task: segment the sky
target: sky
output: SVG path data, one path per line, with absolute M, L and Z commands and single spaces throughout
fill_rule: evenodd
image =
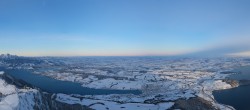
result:
M 208 54 L 239 55 L 250 55 L 250 0 L 0 0 L 0 53 L 8 53 L 26 56 L 170 56 L 199 53 Z

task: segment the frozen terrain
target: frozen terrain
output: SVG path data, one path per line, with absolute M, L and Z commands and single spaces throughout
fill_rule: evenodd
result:
M 230 71 L 237 67 L 249 65 L 250 63 L 248 58 L 234 58 L 230 57 L 226 58 L 176 58 L 154 57 L 71 57 L 60 58 L 52 57 L 25 58 L 21 57 L 23 63 L 13 63 L 12 59 L 16 60 L 15 56 L 12 56 L 11 59 L 1 61 L 0 65 L 12 69 L 25 69 L 31 71 L 36 74 L 41 74 L 56 79 L 64 81 L 69 81 L 79 83 L 84 87 L 99 89 L 126 90 L 141 90 L 142 94 L 138 95 L 128 94 L 90 95 L 85 95 L 81 96 L 76 94 L 54 94 L 55 99 L 60 102 L 74 105 L 75 104 L 86 106 L 91 109 L 104 109 L 114 110 L 118 109 L 131 110 L 137 109 L 146 110 L 150 109 L 153 110 L 160 110 L 169 109 L 172 107 L 176 107 L 176 102 L 182 99 L 187 100 L 198 97 L 203 99 L 215 109 L 234 109 L 227 105 L 220 104 L 215 101 L 211 91 L 217 90 L 228 89 L 236 86 L 228 83 L 225 80 L 227 76 L 235 73 L 226 74 L 222 72 Z M 20 95 L 20 90 L 22 94 L 33 92 L 34 93 L 34 89 L 27 90 L 17 89 L 12 85 L 7 85 L 3 83 L 1 87 L 5 87 L 5 90 L 0 89 L 1 94 L 6 94 L 2 99 L 3 107 L 8 107 L 8 100 L 13 100 L 15 107 L 19 107 L 20 98 L 15 98 Z M 27 105 L 32 106 L 32 103 L 27 104 L 23 102 Z M 27 97 L 33 97 L 28 95 L 27 95 Z M 7 96 L 11 96 L 8 99 Z M 5 97 L 7 101 L 4 101 Z
M 88 106 L 93 109 L 100 110 L 119 110 L 117 109 L 126 110 L 135 110 L 139 109 L 144 110 L 164 110 L 169 108 L 175 103 L 171 102 L 161 103 L 156 105 L 154 104 L 147 104 L 129 103 L 124 103 L 124 104 L 111 101 L 100 100 L 88 99 L 80 100 L 79 98 L 75 98 L 64 94 L 58 94 L 56 100 L 66 103 L 75 104 L 80 104 Z
M 0 79 L 0 110 L 33 110 L 33 108 L 35 105 L 34 101 L 38 91 L 34 89 L 28 89 L 30 88 L 24 89 L 19 89 L 17 88 L 13 85 L 8 84 L 2 79 Z M 1 71 L 0 73 L 5 73 Z

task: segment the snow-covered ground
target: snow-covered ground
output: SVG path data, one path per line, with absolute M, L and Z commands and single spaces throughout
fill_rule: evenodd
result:
M 152 104 L 134 103 L 117 103 L 117 102 L 101 100 L 87 99 L 80 100 L 79 98 L 75 98 L 68 95 L 62 94 L 57 94 L 56 100 L 60 101 L 61 102 L 72 104 L 78 104 L 85 105 L 93 109 L 98 110 L 132 110 L 139 110 L 137 109 L 144 110 L 165 110 L 173 106 L 174 104 L 173 102 L 169 102 L 161 103 L 154 105 L 156 104 Z
M 249 59 L 239 58 L 172 58 L 174 59 L 166 58 L 128 58 L 124 57 L 118 58 L 62 58 L 39 58 L 42 63 L 36 64 L 29 63 L 27 64 L 21 64 L 21 66 L 9 66 L 9 68 L 18 68 L 31 69 L 34 73 L 43 75 L 63 81 L 69 81 L 79 83 L 84 87 L 99 89 L 131 90 L 141 90 L 142 94 L 138 95 L 126 94 L 92 95 L 78 96 L 83 98 L 83 99 L 64 94 L 57 94 L 56 100 L 66 103 L 73 104 L 79 104 L 87 106 L 94 109 L 100 110 L 109 108 L 109 110 L 123 109 L 132 110 L 137 109 L 146 110 L 150 109 L 155 110 L 167 109 L 174 105 L 174 102 L 179 99 L 188 99 L 192 97 L 200 97 L 212 103 L 214 107 L 221 109 L 231 109 L 231 107 L 229 106 L 218 104 L 214 99 L 211 91 L 232 88 L 232 86 L 223 81 L 229 74 L 220 73 L 226 71 L 230 71 L 239 66 L 245 66 L 250 64 Z M 8 95 L 16 94 L 16 88 L 10 85 L 2 86 L 9 89 L 0 91 L 2 93 Z M 6 65 L 12 65 L 5 62 L 0 63 Z M 9 96 L 13 98 L 15 96 Z
M 181 99 L 188 99 L 191 97 L 195 97 L 199 96 L 211 102 L 218 108 L 229 108 L 215 102 L 211 91 L 217 90 L 233 88 L 230 85 L 222 81 L 230 74 L 223 74 L 220 72 L 233 70 L 236 67 L 249 65 L 249 62 L 241 58 L 209 58 L 211 59 L 203 58 L 169 59 L 154 58 L 152 59 L 129 58 L 119 59 L 104 59 L 100 60 L 92 59 L 79 59 L 73 63 L 69 60 L 70 61 L 65 61 L 65 64 L 70 64 L 70 68 L 64 67 L 63 71 L 50 71 L 40 72 L 34 71 L 38 74 L 42 74 L 59 80 L 76 82 L 81 83 L 83 87 L 86 87 L 98 89 L 106 89 L 129 90 L 140 90 L 144 93 L 136 96 L 124 95 L 110 95 L 102 96 L 98 95 L 90 96 L 84 96 L 85 98 L 89 98 L 93 100 L 113 102 L 114 103 L 118 101 L 128 103 L 135 102 L 138 104 L 140 104 L 147 100 L 152 100 L 160 102 L 166 102 L 173 103 L 174 100 Z M 97 105 L 105 107 L 109 104 L 105 105 Z
M 112 78 L 108 78 L 100 80 L 95 80 L 95 81 L 88 77 L 88 78 L 83 79 L 83 85 L 81 86 L 86 87 L 99 89 L 101 88 L 108 89 L 106 88 L 111 89 L 115 89 L 128 90 L 141 89 L 142 85 L 142 82 L 136 81 L 120 80 L 116 80 Z
M 34 98 L 36 97 L 38 91 L 34 89 L 17 89 L 14 85 L 10 85 L 6 83 L 3 79 L 0 79 L 0 110 L 31 110 L 35 109 L 33 108 L 35 104 L 34 102 Z M 0 73 L 4 73 L 5 72 L 0 72 Z

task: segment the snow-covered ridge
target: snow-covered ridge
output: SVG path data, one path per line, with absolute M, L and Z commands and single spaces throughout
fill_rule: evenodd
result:
M 33 110 L 34 104 L 35 106 L 34 99 L 38 92 L 37 90 L 33 89 L 19 89 L 17 88 L 13 85 L 8 84 L 2 79 L 0 79 L 0 98 L 1 96 L 0 105 L 0 110 Z

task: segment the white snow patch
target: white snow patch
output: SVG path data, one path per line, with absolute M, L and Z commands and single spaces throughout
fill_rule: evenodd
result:
M 2 95 L 0 99 L 0 110 L 31 110 L 35 109 L 33 108 L 35 104 L 35 96 L 39 94 L 37 94 L 38 91 L 34 89 L 18 89 L 13 85 L 7 84 L 4 80 L 0 79 L 0 92 Z
M 16 94 L 11 94 L 13 95 L 9 95 L 2 99 L 0 103 L 0 110 L 15 110 L 13 109 L 17 108 L 19 102 L 18 95 Z
M 82 84 L 83 87 L 95 88 L 98 89 L 102 88 L 107 89 L 112 89 L 127 90 L 136 90 L 141 89 L 142 85 L 143 84 L 139 81 L 135 81 L 123 80 L 116 80 L 112 78 L 106 78 L 108 79 L 98 80 L 97 80 L 93 82 Z
M 0 93 L 4 95 L 12 94 L 16 92 L 16 90 L 15 86 L 7 84 L 4 80 L 0 79 Z
M 4 73 L 4 71 L 0 71 L 0 75 L 3 75 Z
M 78 98 L 72 97 L 68 95 L 62 94 L 57 94 L 56 100 L 64 103 L 73 104 L 79 104 L 83 105 L 88 106 L 93 109 L 100 110 L 107 110 L 107 107 L 110 110 L 139 110 L 137 109 L 144 110 L 164 110 L 168 109 L 174 105 L 174 103 L 173 102 L 169 102 L 161 103 L 156 105 L 152 104 L 136 103 L 125 103 L 123 104 L 115 102 L 102 100 L 89 99 L 85 99 L 81 100 Z

